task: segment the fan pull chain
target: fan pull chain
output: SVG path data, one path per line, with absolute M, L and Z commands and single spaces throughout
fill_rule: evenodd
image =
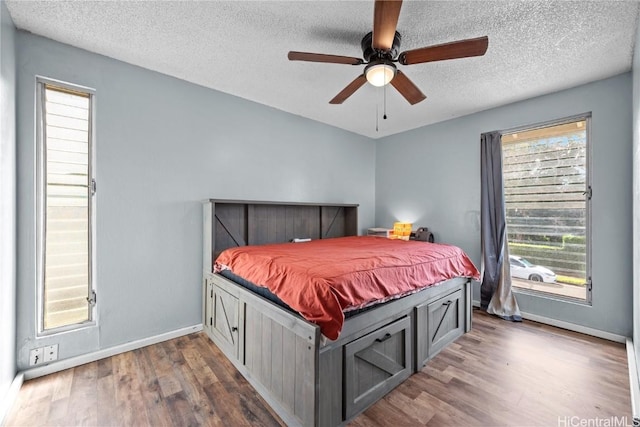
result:
M 383 119 L 385 120 L 387 119 L 386 110 L 386 88 L 388 85 L 389 84 L 385 84 L 383 88 L 383 94 L 384 98 L 383 103 Z
M 376 114 L 375 112 L 376 120 L 376 131 L 377 133 L 379 129 L 378 128 L 378 105 L 376 102 Z

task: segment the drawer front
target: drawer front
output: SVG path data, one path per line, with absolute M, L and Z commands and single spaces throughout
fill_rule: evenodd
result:
M 213 315 L 210 319 L 211 329 L 212 334 L 217 338 L 218 342 L 224 349 L 226 353 L 236 358 L 238 357 L 239 327 L 239 302 L 238 298 L 224 290 L 217 285 L 213 285 L 213 299 L 212 303 L 213 309 Z
M 410 317 L 406 317 L 379 329 L 346 345 L 344 357 L 344 393 L 345 399 L 344 416 L 347 421 L 386 394 L 412 374 L 412 330 Z

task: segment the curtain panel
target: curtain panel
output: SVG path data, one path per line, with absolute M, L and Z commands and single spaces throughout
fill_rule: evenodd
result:
M 512 292 L 511 276 L 509 262 L 509 254 L 507 238 L 506 213 L 503 179 L 501 134 L 497 132 L 481 134 L 481 230 L 482 260 L 481 307 L 489 313 L 494 314 L 506 320 L 521 321 L 521 314 L 516 299 Z

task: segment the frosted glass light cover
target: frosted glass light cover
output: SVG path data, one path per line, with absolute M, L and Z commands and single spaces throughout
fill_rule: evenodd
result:
M 393 66 L 386 64 L 377 64 L 372 66 L 366 70 L 366 77 L 368 82 L 374 86 L 379 87 L 383 86 L 387 84 L 391 81 L 395 74 L 395 70 Z

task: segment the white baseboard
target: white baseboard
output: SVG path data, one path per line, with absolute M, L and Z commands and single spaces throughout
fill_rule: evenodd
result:
M 560 320 L 525 312 L 521 312 L 522 318 L 533 321 L 546 324 L 584 334 L 620 343 L 625 343 L 628 337 L 584 326 Z M 475 300 L 473 302 L 474 307 L 480 307 L 480 302 Z
M 137 349 L 168 340 L 200 331 L 203 329 L 202 324 L 198 324 L 150 337 L 134 341 L 74 357 L 62 360 L 40 367 L 33 368 L 23 371 L 24 376 L 24 380 L 32 379 L 88 363 L 118 354 Z
M 631 404 L 632 408 L 633 426 L 640 425 L 640 385 L 636 360 L 635 350 L 633 342 L 630 338 L 627 338 L 626 343 L 628 362 L 628 366 L 630 385 Z
M 7 392 L 5 397 L 0 401 L 0 426 L 4 426 L 6 418 L 14 404 L 17 398 L 20 389 L 24 381 L 24 376 L 22 373 L 18 373 L 12 382 Z

